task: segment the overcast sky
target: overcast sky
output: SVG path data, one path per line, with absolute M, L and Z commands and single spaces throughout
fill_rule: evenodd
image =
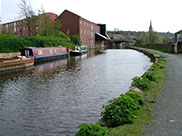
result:
M 112 30 L 115 28 L 122 30 L 147 31 L 149 27 L 150 21 L 152 19 L 152 25 L 154 30 L 160 32 L 176 32 L 182 29 L 181 5 L 182 1 L 180 0 L 29 0 L 33 8 L 36 12 L 43 6 L 46 12 L 51 12 L 55 13 L 59 15 L 66 9 L 67 9 L 79 15 L 84 18 L 96 23 L 103 23 L 107 25 L 107 30 Z M 3 23 L 15 20 L 19 18 L 19 9 L 17 5 L 21 0 L 1 0 L 0 9 L 1 17 Z

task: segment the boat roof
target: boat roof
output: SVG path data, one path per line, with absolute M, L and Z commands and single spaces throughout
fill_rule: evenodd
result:
M 32 50 L 37 49 L 50 49 L 61 48 L 65 48 L 67 47 L 58 46 L 56 47 L 26 47 L 23 49 L 34 49 Z

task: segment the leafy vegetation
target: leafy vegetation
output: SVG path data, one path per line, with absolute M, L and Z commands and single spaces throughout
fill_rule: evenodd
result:
M 157 79 L 156 80 L 156 75 L 152 72 L 147 72 L 141 77 L 148 79 L 150 81 L 156 81 Z
M 162 86 L 162 82 L 164 78 L 165 65 L 165 61 L 163 57 L 162 57 L 156 61 L 148 71 L 147 73 L 143 75 L 141 79 L 143 78 L 147 78 L 147 79 L 150 83 L 150 88 L 143 92 L 144 103 L 138 111 L 137 117 L 132 124 L 124 124 L 120 126 L 112 128 L 110 131 L 110 136 L 138 136 L 144 133 L 144 124 L 148 124 L 150 122 L 151 118 L 151 113 L 153 106 L 153 105 L 156 101 L 156 97 L 159 92 L 160 91 Z M 156 80 L 153 80 L 154 79 Z
M 74 47 L 74 43 L 70 41 L 70 40 L 64 33 L 60 32 L 55 32 L 58 37 L 54 36 L 36 36 L 28 37 L 24 39 L 18 37 L 5 34 L 0 34 L 0 53 L 17 52 L 18 52 L 23 48 L 28 46 L 29 47 L 45 47 L 58 46 L 60 45 L 65 47 L 72 48 Z
M 143 105 L 144 104 L 144 100 L 143 95 L 139 94 L 141 93 L 133 92 L 129 92 L 128 91 L 127 96 L 129 96 L 136 101 L 139 105 Z
M 114 127 L 124 124 L 128 123 L 132 123 L 136 117 L 137 113 L 137 111 L 140 107 L 139 102 L 143 98 L 139 98 L 142 97 L 142 96 L 131 93 L 127 94 L 129 95 L 122 95 L 119 97 L 109 101 L 109 104 L 103 106 L 104 110 L 101 114 L 103 117 L 103 119 L 107 126 Z
M 162 43 L 162 40 L 159 34 L 157 33 L 159 32 L 153 31 L 151 33 L 151 43 L 153 44 L 158 43 Z M 149 33 L 151 32 L 142 32 L 140 38 L 140 40 L 144 43 L 149 43 L 150 41 L 150 34 Z
M 143 48 L 156 50 L 167 53 L 171 53 L 174 54 L 174 51 L 173 51 L 169 49 L 162 48 L 158 47 L 154 47 L 142 45 L 137 45 L 137 47 L 139 47 Z
M 76 136 L 109 136 L 109 132 L 108 128 L 104 127 L 101 127 L 98 123 L 96 124 L 90 123 L 92 124 L 81 124 L 83 125 L 79 126 L 80 130 L 76 133 Z
M 32 46 L 32 43 L 23 39 L 19 38 L 20 37 L 11 36 L 3 34 L 0 34 L 0 53 L 16 52 L 18 52 L 23 48 L 27 46 Z
M 79 36 L 77 35 L 73 35 L 72 38 L 72 42 L 76 45 L 81 45 L 81 41 Z
M 144 91 L 147 91 L 150 87 L 150 81 L 145 77 L 141 78 L 143 77 L 137 77 L 133 78 L 132 86 L 135 86 L 140 89 Z
M 48 36 L 50 37 L 46 36 L 34 36 L 30 37 L 27 37 L 26 40 L 30 41 L 33 45 L 35 47 L 45 47 L 58 46 L 60 45 L 65 47 L 72 48 L 74 47 L 74 44 L 70 41 L 64 38 L 61 38 L 53 36 Z

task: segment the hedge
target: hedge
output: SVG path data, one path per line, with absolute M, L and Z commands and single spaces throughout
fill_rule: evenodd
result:
M 25 40 L 18 37 L 12 36 L 1 34 L 0 35 L 0 53 L 16 52 L 18 52 L 23 48 L 27 46 L 32 46 L 32 43 L 30 42 Z
M 48 36 L 35 36 L 29 37 L 24 39 L 19 37 L 4 34 L 0 34 L 0 53 L 18 52 L 23 48 L 28 47 L 47 47 L 58 46 L 60 45 L 65 47 L 72 48 L 75 46 L 73 42 L 70 41 L 68 37 L 64 37 Z
M 69 41 L 66 39 L 53 36 L 34 36 L 26 38 L 25 37 L 26 40 L 31 42 L 32 43 L 34 47 L 48 47 L 55 46 L 53 47 L 58 46 L 60 45 L 65 47 L 72 48 L 74 47 L 74 43 L 70 41 Z

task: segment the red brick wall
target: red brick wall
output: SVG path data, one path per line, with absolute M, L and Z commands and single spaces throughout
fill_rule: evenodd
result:
M 100 33 L 100 26 L 97 25 L 91 22 L 86 20 L 87 19 L 81 18 L 80 19 L 79 23 L 80 33 L 80 38 L 82 42 L 83 45 L 92 46 L 96 45 L 95 44 L 95 34 L 96 32 Z
M 24 19 L 22 20 L 16 21 L 4 24 L 3 25 L 3 31 L 6 33 L 13 34 L 11 35 L 16 35 L 20 37 L 24 37 L 28 36 L 28 30 L 30 35 L 31 36 L 35 34 L 33 32 L 37 31 L 36 30 L 36 20 L 33 21 L 31 25 L 32 25 L 31 28 L 28 28 L 26 25 L 26 23 Z M 45 15 L 50 17 L 50 19 L 54 21 L 57 17 L 57 14 L 51 13 L 45 13 Z M 22 30 L 22 35 L 21 33 Z M 17 31 L 14 31 L 15 30 Z
M 61 21 L 62 26 L 61 31 L 65 33 L 66 34 L 69 29 L 70 32 L 70 36 L 72 37 L 74 34 L 79 35 L 79 16 L 76 15 L 66 10 L 57 18 Z

